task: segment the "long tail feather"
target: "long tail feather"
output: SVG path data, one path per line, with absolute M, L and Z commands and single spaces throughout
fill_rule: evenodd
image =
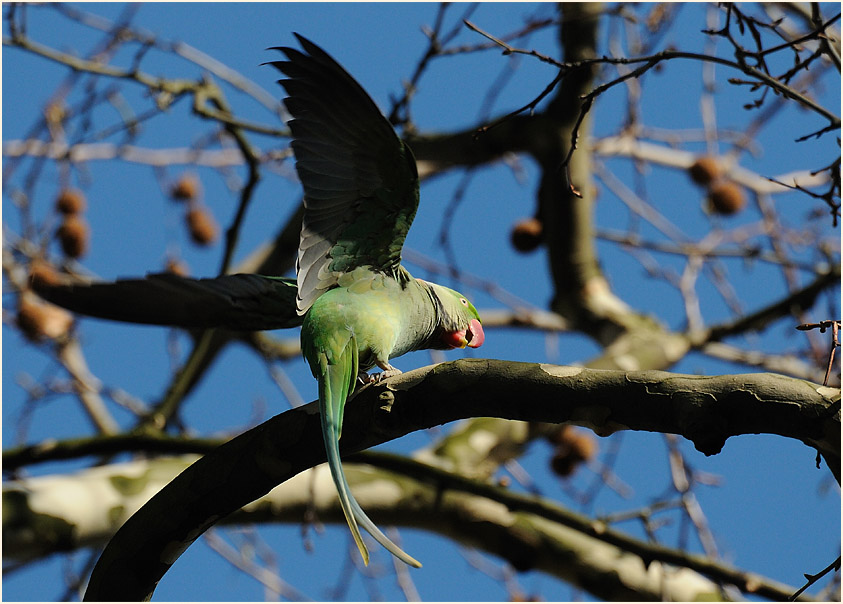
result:
M 360 533 L 359 526 L 363 527 L 372 537 L 394 555 L 411 566 L 421 567 L 420 563 L 402 550 L 380 531 L 364 512 L 352 495 L 343 470 L 339 450 L 339 439 L 341 435 L 344 408 L 347 397 L 353 386 L 358 370 L 357 347 L 353 337 L 339 358 L 332 364 L 328 364 L 326 357 L 321 359 L 322 375 L 319 381 L 319 399 L 322 430 L 330 471 L 338 493 L 341 506 L 355 542 L 366 566 L 369 562 L 369 553 Z
M 374 539 L 395 556 L 407 564 L 420 569 L 423 565 L 405 552 L 380 531 L 376 525 L 372 522 L 362 509 L 355 499 L 351 496 L 350 501 L 353 513 L 359 525 L 363 527 Z
M 335 430 L 331 429 L 331 434 L 325 437 L 326 447 L 331 473 L 339 496 L 341 507 L 355 542 L 366 566 L 369 562 L 369 552 L 362 538 L 354 513 L 354 506 L 356 502 L 350 492 L 341 464 L 338 443 Z
M 342 354 L 339 363 L 332 364 L 324 363 L 323 370 L 323 378 L 319 382 L 319 399 L 322 430 L 330 471 L 338 493 L 341 506 L 355 542 L 366 566 L 369 562 L 369 552 L 364 543 L 351 506 L 352 496 L 342 467 L 339 449 L 339 440 L 341 433 L 344 406 L 350 387 L 350 375 L 356 377 L 356 353 L 348 354 L 348 348 L 356 348 L 352 342 Z

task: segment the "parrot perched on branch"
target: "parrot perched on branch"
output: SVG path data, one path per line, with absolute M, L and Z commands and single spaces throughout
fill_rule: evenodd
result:
M 289 95 L 284 102 L 293 119 L 289 122 L 297 171 L 303 185 L 305 210 L 297 261 L 297 312 L 304 315 L 301 336 L 302 351 L 318 384 L 322 430 L 330 469 L 349 527 L 366 565 L 370 557 L 359 530 L 360 525 L 397 558 L 412 566 L 422 566 L 387 538 L 368 518 L 350 492 L 340 461 L 339 445 L 344 408 L 348 396 L 354 389 L 358 374 L 376 366 L 387 376 L 399 373 L 388 361 L 412 350 L 479 347 L 485 338 L 477 311 L 467 298 L 452 289 L 414 278 L 400 264 L 402 246 L 419 204 L 419 187 L 415 158 L 361 86 L 321 48 L 295 33 L 304 51 L 283 47 L 278 48 L 288 60 L 271 62 L 286 78 L 279 81 Z
M 485 337 L 477 310 L 465 297 L 452 289 L 412 277 L 400 263 L 403 244 L 419 204 L 419 186 L 415 158 L 362 87 L 321 48 L 295 33 L 304 51 L 279 46 L 287 60 L 270 62 L 287 77 L 279 81 L 289 95 L 284 102 L 293 119 L 289 122 L 297 171 L 303 186 L 305 208 L 296 263 L 297 280 L 251 274 L 224 275 L 213 279 L 193 279 L 167 274 L 150 275 L 143 279 L 125 279 L 110 283 L 69 284 L 33 279 L 32 286 L 43 298 L 77 312 L 106 319 L 192 328 L 222 328 L 251 331 L 301 326 L 302 351 L 318 384 L 319 410 L 328 463 L 345 517 L 366 565 L 370 556 L 359 530 L 361 526 L 390 552 L 409 565 L 420 567 L 420 563 L 400 549 L 375 526 L 352 496 L 341 465 L 339 446 L 345 404 L 359 378 L 376 366 L 382 370 L 381 378 L 400 373 L 389 360 L 413 350 L 480 347 Z

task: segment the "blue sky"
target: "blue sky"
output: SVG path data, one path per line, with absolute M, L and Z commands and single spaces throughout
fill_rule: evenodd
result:
M 333 55 L 385 109 L 428 46 L 421 26 L 433 24 L 438 5 L 427 3 L 377 4 L 345 3 L 232 4 L 156 3 L 141 6 L 133 23 L 168 41 L 182 41 L 225 63 L 280 99 L 276 70 L 260 64 L 278 57 L 267 47 L 295 44 L 292 30 L 307 36 Z M 814 469 L 814 451 L 797 442 L 770 436 L 747 436 L 730 440 L 721 454 L 707 459 L 683 441 L 681 448 L 695 469 L 722 477 L 719 487 L 702 487 L 696 492 L 726 559 L 739 566 L 793 585 L 830 563 L 839 553 L 839 491 L 826 470 Z M 168 252 L 178 252 L 198 277 L 217 272 L 222 248 L 197 249 L 186 239 L 179 208 L 169 201 L 150 167 L 127 163 L 90 162 L 74 184 L 86 190 L 93 240 L 83 265 L 104 280 L 159 271 Z M 514 255 L 508 242 L 513 222 L 532 214 L 538 169 L 528 158 L 519 158 L 516 171 L 503 163 L 477 171 L 449 231 L 460 269 L 492 281 L 537 308 L 546 308 L 552 292 L 542 255 Z M 527 103 L 554 77 L 553 68 L 527 57 L 506 58 L 493 51 L 434 60 L 422 79 L 413 104 L 413 119 L 423 133 L 476 125 L 491 83 L 512 65 L 517 68 L 491 110 L 496 115 Z M 83 342 L 92 371 L 105 382 L 151 403 L 161 396 L 169 380 L 173 341 L 184 355 L 190 342 L 162 328 L 122 325 L 82 319 Z M 185 404 L 184 421 L 206 435 L 241 430 L 259 413 L 267 418 L 288 408 L 263 365 L 242 347 L 232 346 Z M 402 542 L 426 567 L 412 574 L 423 600 L 500 600 L 508 596 L 501 584 L 471 567 L 459 551 L 437 536 L 404 529 Z M 304 552 L 297 525 L 260 531 L 278 557 L 282 576 L 312 599 L 329 598 L 328 587 L 338 584 L 349 541 L 345 527 L 332 527 L 314 539 L 315 552 Z M 792 140 L 824 125 L 817 118 L 790 107 L 777 114 L 758 137 L 763 153 L 740 155 L 741 166 L 768 175 L 823 166 L 837 149 L 832 136 L 795 145 Z M 193 545 L 158 586 L 156 600 L 263 599 L 262 587 L 224 562 L 201 541 Z M 23 138 L 67 69 L 4 46 L 3 53 L 3 141 Z M 663 436 L 657 434 L 627 433 L 612 437 L 620 450 L 615 472 L 635 493 L 626 501 L 604 488 L 591 513 L 634 509 L 663 495 L 670 484 Z M 651 128 L 700 129 L 700 63 L 678 62 L 646 77 L 642 97 L 643 121 Z M 702 211 L 702 195 L 681 171 L 656 167 L 645 173 L 647 197 L 691 239 L 699 239 L 714 228 L 756 224 L 760 215 L 756 206 L 731 219 L 708 218 Z M 613 290 L 628 304 L 680 330 L 685 315 L 676 288 L 648 277 L 638 260 L 602 240 L 597 247 Z M 600 351 L 594 343 L 577 333 L 551 337 L 514 330 L 488 330 L 486 344 L 472 355 L 492 358 L 563 363 L 585 362 Z M 3 446 L 17 442 L 25 395 L 16 384 L 23 372 L 39 379 L 60 374 L 43 350 L 26 343 L 3 324 Z M 235 262 L 273 234 L 298 203 L 300 190 L 287 163 L 279 174 L 267 169 L 246 220 Z M 445 258 L 438 240 L 443 215 L 462 176 L 449 173 L 422 185 L 422 202 L 406 246 L 441 261 Z M 100 38 L 99 33 L 73 25 L 50 8 L 29 6 L 28 35 L 55 48 L 87 54 Z M 136 144 L 151 148 L 184 147 L 209 131 L 183 101 L 145 128 Z M 54 558 L 13 574 L 3 581 L 5 600 L 51 600 L 63 594 L 63 562 Z M 70 399 L 55 398 L 33 410 L 25 442 L 89 434 L 89 426 Z M 761 308 L 782 294 L 782 272 L 767 265 L 727 264 L 730 278 L 745 309 Z M 496 35 L 513 30 L 528 15 L 553 17 L 553 4 L 496 3 L 480 5 L 470 20 Z M 680 9 L 674 26 L 659 46 L 703 50 L 704 5 Z M 575 506 L 547 465 L 549 447 L 537 442 L 521 461 L 547 496 Z M 732 90 L 718 71 L 717 121 L 721 128 L 742 128 L 747 119 L 741 105 L 755 97 L 745 90 Z M 229 224 L 238 201 L 218 174 L 200 170 L 204 200 L 222 226 Z M 625 91 L 620 86 L 596 102 L 593 119 L 597 136 L 615 133 L 625 117 Z M 733 343 L 752 349 L 796 352 L 803 344 L 802 336 L 778 323 L 773 329 Z M 143 70 L 158 76 L 197 78 L 202 72 L 193 64 L 152 50 L 142 63 Z M 568 586 L 537 572 L 517 576 L 523 590 L 553 600 L 574 597 Z M 627 229 L 631 217 L 604 186 L 596 209 L 600 229 Z M 711 375 L 754 371 L 693 353 L 672 370 Z M 281 126 L 272 112 L 228 87 L 225 93 L 237 115 L 272 126 Z M 710 282 L 700 281 L 699 292 L 704 320 L 715 323 L 733 316 Z M 34 202 L 36 217 L 47 216 L 57 191 L 58 171 L 48 164 Z M 800 221 L 816 204 L 795 193 L 775 197 L 783 222 Z M 317 391 L 303 360 L 283 365 L 306 401 Z M 553 31 L 543 29 L 521 45 L 555 56 L 559 53 Z M 428 444 L 435 434 L 413 434 L 385 448 L 405 452 Z M 611 161 L 606 164 L 632 189 L 641 183 L 629 162 Z M 124 5 L 80 3 L 77 8 L 115 19 Z M 814 320 L 839 316 L 836 297 L 822 297 Z M 349 600 L 375 597 L 361 577 L 354 577 L 347 593 Z M 3 194 L 4 226 L 16 232 L 20 222 L 8 196 Z M 395 363 L 404 370 L 430 363 L 430 354 L 414 353 Z M 479 310 L 502 305 L 481 291 L 468 291 Z M 146 106 L 139 86 L 123 86 L 128 104 Z M 840 107 L 839 90 L 825 89 L 819 96 L 827 107 Z M 399 599 L 402 594 L 389 582 L 378 583 L 383 599 Z M 448 11 L 446 31 L 458 25 L 465 4 Z M 658 257 L 664 268 L 682 271 L 681 259 Z M 676 522 L 660 533 L 667 544 L 676 544 Z M 464 27 L 457 40 L 468 45 L 480 39 Z M 454 284 L 411 264 L 414 275 Z M 582 470 L 573 483 L 584 488 L 595 476 Z M 67 463 L 34 468 L 35 474 L 65 470 Z M 282 143 L 255 136 L 262 148 L 282 148 Z M 102 112 L 100 126 L 117 122 L 117 114 Z M 127 66 L 132 56 L 121 52 L 113 62 Z M 813 261 L 816 252 L 806 245 L 800 256 Z M 114 416 L 128 425 L 131 417 L 117 409 Z M 169 180 L 183 172 L 178 166 L 165 173 Z M 655 231 L 643 224 L 641 234 L 655 238 Z M 683 145 L 683 149 L 702 151 L 702 143 Z M 816 226 L 827 235 L 830 220 Z M 640 535 L 630 523 L 620 527 Z M 606 53 L 606 27 L 600 33 Z

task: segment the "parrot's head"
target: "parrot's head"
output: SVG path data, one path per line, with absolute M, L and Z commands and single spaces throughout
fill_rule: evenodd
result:
M 439 326 L 437 331 L 440 335 L 440 348 L 446 349 L 471 347 L 478 348 L 483 344 L 485 337 L 478 312 L 471 302 L 459 292 L 446 287 L 434 284 L 429 284 L 439 312 Z

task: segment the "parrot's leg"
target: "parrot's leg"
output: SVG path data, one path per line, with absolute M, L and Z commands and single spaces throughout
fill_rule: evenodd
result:
M 360 371 L 357 376 L 358 386 L 355 391 L 356 392 L 366 386 L 378 383 L 383 380 L 402 373 L 402 371 L 394 367 L 386 361 L 376 361 L 377 366 L 384 371 L 381 372 L 370 374 L 364 371 Z
M 383 380 L 402 373 L 402 371 L 394 367 L 386 361 L 376 361 L 377 365 L 384 371 L 369 376 L 370 383 L 378 383 Z

